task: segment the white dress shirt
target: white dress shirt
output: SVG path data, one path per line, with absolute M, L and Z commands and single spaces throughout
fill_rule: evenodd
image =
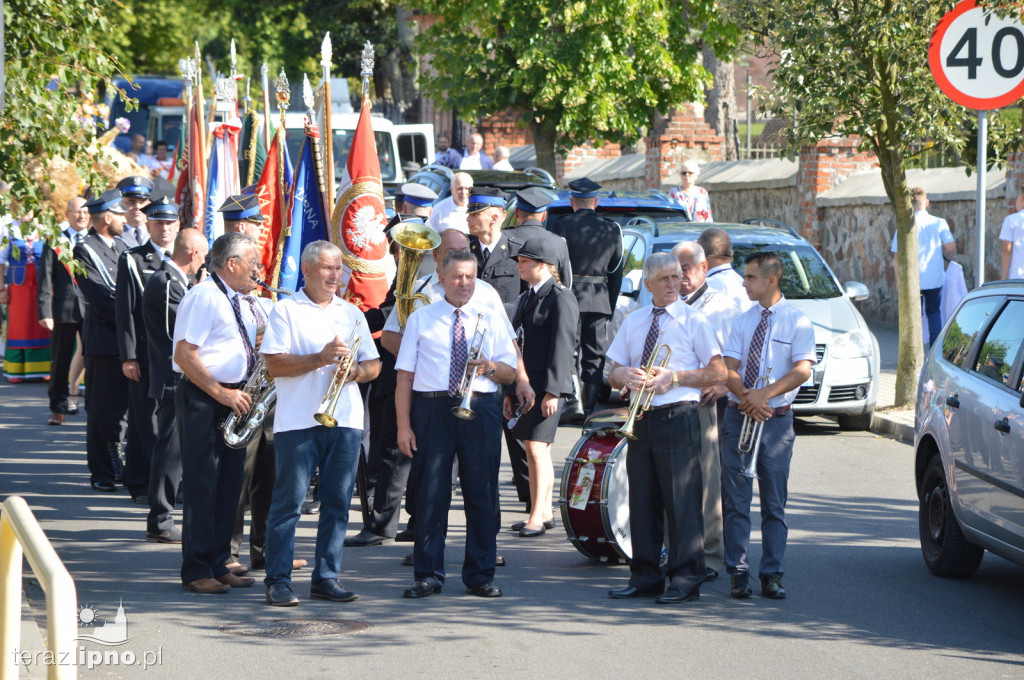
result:
M 1003 221 L 998 239 L 1012 244 L 1007 279 L 1024 279 L 1024 211 L 1019 211 L 1006 217 Z
M 713 288 L 709 285 L 701 296 L 694 301 L 691 306 L 704 314 L 711 324 L 717 341 L 720 347 L 724 348 L 728 340 L 734 320 L 741 314 L 740 310 L 729 296 L 724 293 Z
M 920 290 L 925 290 L 941 288 L 944 278 L 944 269 L 942 247 L 946 243 L 951 243 L 955 240 L 945 219 L 931 215 L 925 209 L 914 212 L 915 227 L 918 231 L 919 281 Z M 897 234 L 893 234 L 891 253 L 897 253 Z
M 262 342 L 261 351 L 264 355 L 284 354 L 303 355 L 317 353 L 337 336 L 347 343 L 357 322 L 360 345 L 355 358 L 356 362 L 375 359 L 379 357 L 363 313 L 354 305 L 335 296 L 325 308 L 308 299 L 303 289 L 274 305 Z M 277 404 L 274 425 L 274 433 L 318 427 L 314 418 L 336 372 L 336 365 L 326 365 L 298 376 L 274 378 L 277 389 Z M 335 410 L 331 415 L 337 419 L 339 427 L 362 429 L 364 424 L 363 402 L 359 388 L 353 381 L 343 387 Z
M 797 361 L 810 360 L 813 366 L 816 362 L 814 331 L 810 320 L 784 298 L 771 307 L 768 328 L 762 348 L 759 375 L 764 375 L 771 366 L 771 382 L 776 382 L 789 372 Z M 756 307 L 741 314 L 734 323 L 724 355 L 740 361 L 739 376 L 744 377 L 748 360 L 747 356 L 755 330 L 761 319 L 762 307 L 759 303 Z M 791 404 L 799 391 L 799 386 L 789 392 L 771 398 L 767 404 L 774 409 Z M 730 392 L 729 399 L 737 404 L 740 400 Z
M 665 308 L 666 312 L 659 320 L 660 342 L 666 344 L 672 352 L 667 368 L 673 371 L 691 371 L 706 366 L 716 356 L 720 356 L 721 352 L 710 323 L 702 313 L 679 299 Z M 622 366 L 641 367 L 644 345 L 654 318 L 653 305 L 631 312 L 617 333 L 607 353 L 608 358 Z M 654 396 L 651 406 L 659 406 L 684 401 L 699 401 L 701 392 L 699 388 L 680 386 Z
M 709 269 L 706 278 L 708 286 L 724 293 L 730 297 L 741 312 L 746 311 L 756 305 L 748 296 L 746 290 L 743 286 L 743 277 L 732 268 L 731 264 L 726 263 Z
M 406 330 L 396 363 L 396 369 L 415 373 L 413 391 L 433 392 L 448 391 L 455 307 L 445 299 L 414 311 L 407 321 Z M 471 349 L 477 326 L 477 318 L 480 314 L 479 327 L 483 332 L 480 357 L 515 368 L 517 364 L 517 354 L 510 323 L 503 307 L 500 312 L 471 298 L 461 309 L 467 350 Z M 483 375 L 478 375 L 473 386 L 474 392 L 493 393 L 499 386 Z
M 433 208 L 431 214 L 427 220 L 427 224 L 440 234 L 444 230 L 453 228 L 468 235 L 467 212 L 467 206 L 456 206 L 453 197 L 449 196 L 436 204 Z
M 503 304 L 496 290 L 490 284 L 477 278 L 471 302 L 477 302 L 507 317 Z M 423 279 L 419 279 L 414 285 L 413 292 L 426 294 L 432 303 L 444 300 L 445 292 L 436 272 Z M 396 305 L 389 315 L 384 326 L 383 330 L 401 333 Z M 414 311 L 427 305 L 421 300 L 415 300 L 414 305 Z M 513 331 L 509 322 L 509 332 Z

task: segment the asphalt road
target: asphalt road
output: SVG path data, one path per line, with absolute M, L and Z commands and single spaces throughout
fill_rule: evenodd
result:
M 265 605 L 261 585 L 211 597 L 182 592 L 178 579 L 179 549 L 143 542 L 145 508 L 132 504 L 126 491 L 111 496 L 90 490 L 84 456 L 84 417 L 71 418 L 63 428 L 47 428 L 44 385 L 0 385 L 0 496 L 25 495 L 76 582 L 79 606 L 91 605 L 100 619 L 112 619 L 120 601 L 127 617 L 129 642 L 115 649 L 136 654 L 136 665 L 80 668 L 80 677 L 127 678 L 318 678 L 332 675 L 359 678 L 615 677 L 619 676 L 720 678 L 1020 678 L 1024 672 L 1024 570 L 989 554 L 975 576 L 963 582 L 931 577 L 923 563 L 917 542 L 917 504 L 911 471 L 911 447 L 868 433 L 840 433 L 828 419 L 799 420 L 789 499 L 790 542 L 785 566 L 788 600 L 772 602 L 757 595 L 743 602 L 728 598 L 728 578 L 705 585 L 700 601 L 677 607 L 656 605 L 651 601 L 612 601 L 606 590 L 626 583 L 627 567 L 586 561 L 566 540 L 561 525 L 541 538 L 527 540 L 503 531 L 498 544 L 510 565 L 497 571 L 504 598 L 484 600 L 465 594 L 458 579 L 465 526 L 458 497 L 451 518 L 448 559 L 451 580 L 443 594 L 420 601 L 403 600 L 401 593 L 412 581 L 411 569 L 400 565 L 409 543 L 345 550 L 343 583 L 361 596 L 349 605 L 308 600 L 308 569 L 295 574 L 300 607 L 281 610 Z M 297 541 L 298 554 L 311 558 L 316 519 L 304 516 Z M 301 637 L 294 633 L 347 623 L 368 625 L 362 632 Z M 563 427 L 555 447 L 556 473 L 580 431 Z M 42 626 L 45 608 L 39 586 L 25 578 L 32 611 Z M 519 511 L 511 484 L 501 485 L 504 507 Z M 239 635 L 276 626 L 277 635 Z M 505 525 L 525 517 L 519 512 L 507 512 Z M 359 530 L 356 500 L 350 532 Z M 28 667 L 28 677 L 43 677 L 42 669 Z M 142 659 L 158 662 L 144 671 Z M 86 652 L 101 648 L 83 642 Z

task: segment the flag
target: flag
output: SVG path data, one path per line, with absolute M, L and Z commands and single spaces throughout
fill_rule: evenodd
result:
M 240 187 L 238 172 L 238 141 L 241 125 L 239 119 L 235 118 L 228 122 L 218 125 L 212 132 L 213 142 L 210 152 L 210 165 L 206 196 L 207 196 L 203 230 L 211 244 L 218 237 L 224 233 L 223 215 L 217 210 L 229 196 L 240 194 Z
M 187 147 L 185 151 L 184 160 L 177 184 L 176 200 L 179 204 L 182 227 L 201 227 L 203 220 L 204 199 L 205 191 L 206 157 L 204 151 L 205 142 L 202 132 L 201 108 L 197 103 L 201 97 L 201 93 L 194 98 L 189 111 L 187 137 Z
M 263 228 L 257 242 L 257 256 L 268 274 L 274 271 L 279 241 L 284 230 L 286 216 L 282 214 L 282 206 L 286 205 L 287 198 L 286 187 L 283 194 L 279 181 L 279 166 L 283 166 L 281 172 L 287 172 L 287 149 L 283 165 L 279 156 L 279 145 L 276 140 L 280 137 L 283 141 L 284 131 L 281 127 L 277 133 L 267 155 L 260 178 L 255 187 L 255 193 L 259 201 L 262 215 L 264 219 Z
M 304 282 L 300 266 L 301 251 L 311 242 L 327 239 L 327 222 L 314 161 L 313 146 L 318 143 L 319 132 L 315 125 L 306 124 L 306 135 L 301 149 L 294 181 L 294 188 L 291 198 L 289 226 L 286 230 L 279 267 L 278 286 L 296 291 L 303 286 Z
M 248 110 L 245 116 L 240 139 L 239 152 L 239 178 L 243 186 L 248 186 L 254 183 L 262 174 L 262 169 L 266 159 L 266 149 L 261 133 L 261 127 L 258 114 L 253 110 Z
M 340 232 L 345 272 L 342 285 L 345 289 L 344 297 L 364 311 L 379 307 L 384 300 L 389 289 L 388 274 L 388 259 L 393 270 L 394 262 L 388 253 L 388 244 L 384 229 L 387 223 L 383 198 L 383 188 L 374 134 L 370 119 L 370 101 L 364 98 L 331 220 L 331 232 Z

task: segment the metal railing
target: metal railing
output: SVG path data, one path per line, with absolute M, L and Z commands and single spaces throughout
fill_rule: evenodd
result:
M 33 663 L 46 666 L 48 680 L 72 680 L 76 679 L 75 648 L 77 605 L 77 595 L 74 581 L 52 546 L 25 500 L 17 496 L 11 496 L 4 501 L 0 513 L 0 591 L 2 595 L 0 619 L 0 680 L 17 680 L 19 672 L 19 658 L 14 655 L 19 651 L 21 628 L 22 580 L 23 554 L 41 584 L 46 596 L 47 640 L 47 654 L 45 658 L 33 658 Z

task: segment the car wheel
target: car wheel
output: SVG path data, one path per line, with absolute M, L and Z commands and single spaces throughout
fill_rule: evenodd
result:
M 940 457 L 936 455 L 930 461 L 925 470 L 922 484 L 919 514 L 919 533 L 923 557 L 929 569 L 938 576 L 956 578 L 967 578 L 977 570 L 985 550 L 968 542 L 964 536 L 953 511 Z
M 840 429 L 848 431 L 861 431 L 869 429 L 871 424 L 873 412 L 868 412 L 860 415 L 838 415 L 837 420 Z

